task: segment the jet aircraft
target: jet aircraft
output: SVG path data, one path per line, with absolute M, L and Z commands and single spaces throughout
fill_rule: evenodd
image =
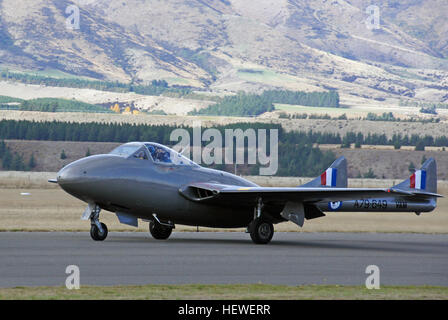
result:
M 390 188 L 347 188 L 347 160 L 343 157 L 339 158 L 320 176 L 306 184 L 296 187 L 261 187 L 241 177 L 222 171 L 201 167 L 181 154 L 161 144 L 149 142 L 131 142 L 119 146 L 108 154 L 90 156 L 76 161 L 66 166 L 59 171 L 56 179 L 48 181 L 57 184 L 69 194 L 87 203 L 87 207 L 81 218 L 91 222 L 91 238 L 96 241 L 105 240 L 108 234 L 108 227 L 99 220 L 101 209 L 115 213 L 121 223 L 137 227 L 139 219 L 149 222 L 149 231 L 155 239 L 164 240 L 169 238 L 176 224 L 222 228 L 233 228 L 246 227 L 253 242 L 257 244 L 268 244 L 274 235 L 274 224 L 291 221 L 302 228 L 304 221 L 326 216 L 324 211 L 353 211 L 414 212 L 418 214 L 436 209 L 436 199 L 442 195 L 437 194 L 437 180 L 436 163 L 434 159 L 429 159 L 412 176 L 401 183 Z

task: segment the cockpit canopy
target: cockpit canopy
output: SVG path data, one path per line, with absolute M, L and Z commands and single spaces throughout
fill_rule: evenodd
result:
M 181 165 L 190 166 L 197 166 L 197 164 L 181 154 L 163 145 L 155 143 L 150 143 L 131 142 L 122 145 L 116 148 L 109 153 L 116 155 L 128 158 L 132 157 L 144 160 L 148 160 L 151 159 L 154 163 L 163 164 Z

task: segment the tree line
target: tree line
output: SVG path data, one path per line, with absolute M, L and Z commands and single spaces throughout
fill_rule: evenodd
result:
M 189 131 L 193 138 L 193 128 L 184 126 L 140 125 L 118 124 L 90 123 L 43 122 L 8 120 L 0 120 L 0 135 L 1 139 L 41 140 L 60 141 L 128 142 L 133 141 L 153 141 L 167 145 L 174 144 L 170 139 L 171 132 L 178 128 L 183 128 Z M 312 176 L 322 172 L 336 157 L 331 151 L 323 152 L 308 141 L 304 140 L 299 143 L 292 142 L 288 139 L 283 142 L 284 131 L 278 124 L 250 123 L 238 123 L 229 125 L 215 127 L 225 136 L 224 129 L 240 129 L 244 131 L 248 129 L 275 129 L 279 130 L 279 170 L 277 175 L 288 176 Z M 258 172 L 259 165 L 246 165 L 247 173 L 254 173 Z M 222 169 L 225 165 L 210 165 L 214 168 Z M 267 139 L 267 146 L 271 145 L 268 134 Z M 203 147 L 210 142 L 202 141 Z M 61 157 L 65 156 L 61 152 Z
M 20 171 L 29 171 L 36 167 L 36 161 L 33 153 L 27 162 L 25 162 L 23 155 L 16 152 L 12 152 L 3 139 L 0 143 L 0 154 L 1 166 L 3 170 Z
M 156 141 L 160 143 L 167 144 L 171 143 L 169 139 L 172 131 L 178 128 L 183 128 L 190 132 L 190 136 L 193 136 L 193 128 L 182 125 L 178 126 L 168 125 L 125 124 L 119 123 L 100 123 L 96 122 L 82 123 L 71 122 L 49 121 L 42 122 L 38 121 L 16 120 L 3 120 L 0 120 L 0 139 L 34 140 L 53 141 L 80 141 L 103 142 L 119 142 L 142 141 Z M 283 130 L 280 125 L 265 123 L 237 123 L 237 124 L 224 125 L 214 127 L 224 134 L 224 129 L 235 129 L 239 128 L 243 130 L 250 128 L 255 129 L 278 129 L 280 135 Z M 208 144 L 204 141 L 204 145 Z
M 223 98 L 215 104 L 203 109 L 191 111 L 189 115 L 207 115 L 230 116 L 257 116 L 263 113 L 275 110 L 274 103 L 285 104 L 321 107 L 339 107 L 339 95 L 336 91 L 322 92 L 307 92 L 283 90 L 269 90 L 259 94 L 252 94 L 241 92 L 234 96 L 227 96 Z
M 24 101 L 23 99 L 17 98 L 6 96 L 0 95 L 0 104 L 7 103 L 20 103 Z
M 411 117 L 411 118 L 404 119 L 397 117 L 394 116 L 392 112 L 385 112 L 381 115 L 378 115 L 374 113 L 368 112 L 367 117 L 363 118 L 363 120 L 376 121 L 382 121 L 403 122 L 419 122 L 426 123 L 433 122 L 438 123 L 440 122 L 440 118 L 433 118 L 435 117 L 427 118 L 423 118 L 423 119 Z
M 275 110 L 273 102 L 257 94 L 249 94 L 241 92 L 234 96 L 225 96 L 221 101 L 206 108 L 189 112 L 190 115 L 206 115 L 229 116 L 255 116 Z
M 424 108 L 430 108 L 436 110 L 436 108 L 441 108 L 448 109 L 448 103 L 443 103 L 439 102 L 433 103 L 435 102 L 418 102 L 410 100 L 404 100 L 400 99 L 399 105 L 402 106 L 410 106 Z
M 82 102 L 74 100 L 70 100 L 57 98 L 38 98 L 36 99 L 26 100 L 22 101 L 18 107 L 18 110 L 29 111 L 52 112 L 79 112 L 102 113 L 114 113 L 108 109 L 101 106 L 96 105 Z
M 342 139 L 341 143 L 342 147 L 347 147 L 351 144 L 354 143 L 356 147 L 360 148 L 362 144 L 369 145 L 387 145 L 394 146 L 395 149 L 399 149 L 403 146 L 415 146 L 417 150 L 423 150 L 427 146 L 444 147 L 448 147 L 448 138 L 445 136 L 434 137 L 430 135 L 424 135 L 424 136 L 416 134 L 408 135 L 394 134 L 391 138 L 387 138 L 386 134 L 372 134 L 370 133 L 366 136 L 358 131 L 358 133 L 352 132 L 347 132 L 345 136 Z
M 180 126 L 112 123 L 99 123 L 95 122 L 87 123 L 57 122 L 59 121 L 45 122 L 18 120 L 0 120 L 0 139 L 37 140 L 62 141 L 122 142 L 137 141 L 155 141 L 166 144 L 170 143 L 169 138 L 172 131 L 178 128 L 183 128 L 189 131 L 192 137 L 192 127 Z M 338 133 L 307 131 L 286 131 L 280 124 L 262 123 L 234 123 L 236 124 L 214 126 L 224 134 L 224 129 L 234 129 L 239 128 L 243 130 L 250 129 L 278 129 L 280 142 L 290 145 L 309 144 L 349 144 L 368 145 L 415 146 L 420 145 L 427 146 L 448 147 L 448 138 L 444 136 L 434 137 L 430 135 L 407 135 L 395 134 L 389 139 L 386 134 L 369 133 L 366 135 L 360 132 L 348 132 L 342 136 Z
M 349 132 L 342 136 L 337 133 L 294 131 L 285 131 L 279 124 L 261 123 L 237 123 L 228 125 L 224 125 L 213 127 L 220 131 L 224 138 L 226 129 L 240 129 L 244 131 L 248 129 L 277 129 L 279 137 L 279 169 L 276 175 L 283 176 L 315 176 L 322 172 L 335 158 L 335 154 L 330 151 L 324 151 L 315 146 L 315 144 L 341 144 L 342 148 L 354 143 L 357 148 L 363 144 L 378 145 L 405 145 L 415 145 L 417 150 L 424 150 L 424 146 L 448 146 L 448 138 L 444 136 L 435 138 L 429 135 L 421 136 L 417 135 L 405 136 L 396 134 L 389 138 L 384 134 L 371 134 L 365 135 L 360 132 Z M 124 143 L 131 141 L 152 141 L 168 145 L 174 144 L 170 139 L 171 132 L 176 129 L 183 128 L 190 132 L 190 137 L 193 137 L 193 128 L 184 126 L 154 125 L 110 123 L 94 123 L 44 122 L 17 120 L 0 120 L 0 139 L 67 141 L 116 142 Z M 25 161 L 20 161 L 20 155 L 16 155 L 16 160 L 11 159 L 15 157 L 9 152 L 6 163 L 3 167 L 9 170 L 15 170 L 20 167 L 19 163 Z M 259 165 L 249 165 L 244 168 L 248 174 L 258 172 Z M 224 165 L 212 165 L 211 167 L 223 169 Z M 202 141 L 203 147 L 210 142 Z M 267 143 L 269 147 L 269 138 Z
M 441 119 L 439 117 L 421 118 L 416 118 L 412 117 L 403 119 L 399 117 L 395 117 L 392 112 L 385 112 L 380 115 L 373 113 L 369 112 L 366 117 L 362 117 L 350 118 L 356 120 L 379 121 L 404 122 L 434 123 L 439 123 Z M 279 113 L 279 119 L 313 119 L 336 120 L 349 120 L 345 113 L 338 116 L 333 117 L 328 114 L 316 114 L 298 113 L 294 112 L 288 113 L 283 111 Z
M 317 114 L 297 113 L 293 112 L 293 113 L 280 112 L 279 114 L 279 118 L 282 119 L 313 119 L 334 120 L 346 120 L 348 119 L 346 114 L 345 113 L 335 117 L 332 117 L 328 114 Z
M 59 78 L 37 75 L 38 74 L 17 73 L 11 72 L 8 70 L 2 70 L 0 73 L 0 79 L 14 81 L 29 84 L 33 84 L 57 87 L 86 88 L 103 91 L 122 92 L 133 92 L 144 95 L 158 96 L 164 93 L 172 93 L 180 95 L 186 95 L 192 91 L 192 87 L 176 86 L 169 86 L 165 80 L 154 80 L 147 84 L 129 83 L 124 83 L 115 81 L 90 80 L 79 78 Z
M 338 92 L 333 90 L 326 92 L 304 92 L 300 91 L 280 90 L 269 90 L 263 92 L 262 97 L 275 103 L 283 104 L 298 105 L 318 107 L 327 107 L 340 108 L 340 100 Z

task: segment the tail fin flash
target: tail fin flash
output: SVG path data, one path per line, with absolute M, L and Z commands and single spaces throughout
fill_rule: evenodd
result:
M 302 187 L 326 187 L 347 188 L 347 160 L 342 156 L 333 162 L 333 164 L 318 177 L 311 181 L 301 186 Z
M 424 191 L 432 193 L 437 193 L 437 170 L 435 158 L 431 158 L 424 162 L 424 163 L 420 169 L 415 171 L 409 178 L 400 183 L 393 187 L 397 189 L 413 191 L 418 190 Z

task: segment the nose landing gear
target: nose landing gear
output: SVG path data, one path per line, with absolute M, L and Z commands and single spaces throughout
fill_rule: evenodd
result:
M 101 223 L 101 231 L 100 228 L 96 225 L 91 225 L 91 229 L 90 232 L 91 238 L 95 241 L 101 241 L 105 240 L 108 234 L 108 230 L 106 225 L 103 223 Z
M 99 219 L 99 215 L 101 210 L 98 205 L 95 205 L 95 206 L 90 216 L 91 224 L 90 234 L 92 239 L 95 241 L 101 241 L 105 240 L 108 234 L 108 229 L 107 227 L 104 223 L 100 223 Z

